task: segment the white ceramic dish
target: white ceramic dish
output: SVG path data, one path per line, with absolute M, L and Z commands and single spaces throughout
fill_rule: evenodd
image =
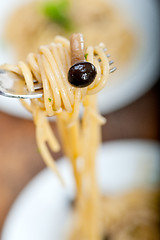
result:
M 50 170 L 46 169 L 44 170 L 33 179 L 22 192 L 15 202 L 9 213 L 4 226 L 1 240 L 54 240 L 66 240 L 63 235 L 66 222 L 70 215 L 71 211 L 69 203 L 69 200 L 73 198 L 74 194 L 74 184 L 71 167 L 68 161 L 63 158 L 56 164 L 66 183 L 66 188 L 62 187 L 62 186 L 57 178 Z M 114 194 L 125 191 L 135 187 L 147 187 L 154 186 L 159 181 L 160 159 L 159 160 L 160 152 L 160 147 L 157 143 L 140 141 L 117 141 L 107 143 L 102 146 L 99 152 L 97 164 L 97 171 L 100 188 L 103 193 Z
M 136 47 L 135 47 L 132 59 L 125 67 L 122 71 L 118 71 L 113 76 L 106 87 L 99 96 L 99 101 L 100 111 L 103 113 L 111 112 L 128 104 L 143 94 L 154 84 L 158 74 L 159 56 L 159 42 L 160 38 L 159 29 L 159 8 L 158 1 L 148 0 L 116 0 L 112 1 L 110 0 L 111 4 L 120 9 L 127 19 L 128 25 L 136 39 Z M 0 64 L 6 62 L 10 62 L 14 61 L 14 52 L 3 42 L 2 35 L 6 20 L 11 10 L 24 2 L 28 0 L 14 0 L 14 6 L 12 0 L 1 0 L 0 5 Z M 0 110 L 16 116 L 30 118 L 31 116 L 21 105 L 17 100 L 0 97 Z M 12 5 L 12 8 L 7 7 Z

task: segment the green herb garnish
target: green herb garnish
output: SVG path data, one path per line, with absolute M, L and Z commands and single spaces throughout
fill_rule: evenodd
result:
M 48 98 L 48 101 L 51 102 L 51 98 Z
M 57 0 L 53 1 L 49 1 L 43 4 L 42 7 L 42 11 L 45 16 L 51 20 L 58 23 L 60 25 L 67 31 L 70 31 L 72 28 L 72 24 L 71 20 L 69 16 L 69 0 Z
M 87 61 L 88 54 L 87 52 L 84 56 Z

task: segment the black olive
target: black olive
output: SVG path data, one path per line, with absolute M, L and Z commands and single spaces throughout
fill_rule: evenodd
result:
M 82 88 L 87 86 L 91 84 L 94 80 L 97 74 L 96 68 L 95 67 L 92 63 L 88 62 L 80 62 L 75 64 L 69 69 L 68 76 L 68 80 L 72 86 L 73 85 L 74 87 L 78 87 Z

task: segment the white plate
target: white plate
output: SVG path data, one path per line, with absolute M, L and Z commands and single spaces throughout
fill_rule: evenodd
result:
M 71 210 L 69 207 L 69 200 L 73 198 L 74 194 L 74 184 L 71 167 L 68 161 L 63 158 L 57 164 L 60 172 L 66 182 L 66 188 L 62 187 L 58 179 L 50 170 L 46 169 L 44 170 L 34 178 L 22 192 L 13 205 L 6 220 L 2 233 L 2 240 L 62 240 L 66 239 L 63 235 L 67 220 L 70 216 Z M 127 190 L 136 187 L 149 187 L 155 185 L 159 180 L 159 166 L 160 147 L 157 143 L 140 141 L 117 141 L 103 144 L 99 152 L 97 164 L 98 176 L 99 184 L 102 192 L 109 194 L 113 194 Z
M 159 29 L 159 8 L 158 1 L 148 0 L 116 0 L 112 1 L 110 0 L 111 4 L 119 8 L 126 17 L 128 25 L 136 38 L 136 45 L 132 59 L 125 67 L 122 71 L 117 71 L 109 81 L 107 87 L 100 93 L 99 100 L 100 112 L 107 113 L 122 107 L 130 103 L 143 94 L 155 83 L 158 74 L 159 60 L 159 42 L 160 38 Z M 2 43 L 2 33 L 4 29 L 4 24 L 12 8 L 7 7 L 13 5 L 13 0 L 1 0 L 0 4 L 0 63 L 8 62 L 12 62 L 14 58 L 14 54 L 9 47 Z M 30 118 L 32 116 L 25 110 L 24 110 L 18 101 L 14 99 L 7 99 L 3 97 L 0 97 L 0 110 L 1 110 L 13 115 Z M 23 3 L 21 0 L 14 0 L 14 8 Z

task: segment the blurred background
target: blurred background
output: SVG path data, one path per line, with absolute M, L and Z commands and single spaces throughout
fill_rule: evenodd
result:
M 159 47 L 159 0 L 136 1 L 126 0 L 106 1 L 106 9 L 100 4 L 98 0 L 92 2 L 91 6 L 88 10 L 84 5 L 84 1 L 71 1 L 72 8 L 63 4 L 55 8 L 52 6 L 48 7 L 46 3 L 39 3 L 38 8 L 31 0 L 25 8 L 26 1 L 7 1 L 1 0 L 0 5 L 0 64 L 8 62 L 15 62 L 19 59 L 25 59 L 26 54 L 31 51 L 35 51 L 36 47 L 41 44 L 45 44 L 52 41 L 53 37 L 57 34 L 68 36 L 75 31 L 81 31 L 84 35 L 88 44 L 96 44 L 101 41 L 105 42 L 113 59 L 118 69 L 117 71 L 99 97 L 99 104 L 101 113 L 107 118 L 107 124 L 102 127 L 102 141 L 107 142 L 119 140 L 129 140 L 133 139 L 144 140 L 151 140 L 157 142 L 160 140 L 159 122 L 160 78 L 159 66 L 160 62 Z M 11 206 L 18 195 L 30 180 L 45 167 L 41 157 L 37 149 L 35 137 L 35 128 L 30 115 L 20 105 L 17 101 L 0 97 L 0 204 L 0 232 L 1 232 L 4 221 Z M 58 154 L 52 153 L 56 160 L 64 154 L 60 152 Z M 54 121 L 51 124 L 56 135 L 58 137 L 57 131 Z M 85 11 L 76 11 L 81 7 Z M 50 14 L 49 8 L 53 11 Z

